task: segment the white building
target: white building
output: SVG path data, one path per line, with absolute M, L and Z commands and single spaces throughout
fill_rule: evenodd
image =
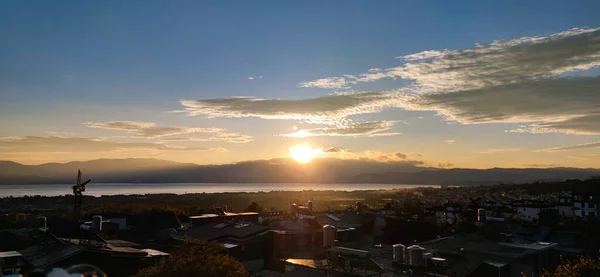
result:
M 518 200 L 512 202 L 512 207 L 514 211 L 514 217 L 522 220 L 531 221 L 535 221 L 539 220 L 539 212 L 550 209 L 556 209 L 555 207 L 547 205 L 543 201 L 533 200 Z
M 600 196 L 593 193 L 577 192 L 573 192 L 573 205 L 574 215 L 577 217 L 598 216 L 599 207 L 600 201 Z
M 560 197 L 559 201 L 557 205 L 557 208 L 559 216 L 565 218 L 573 218 L 575 215 L 574 210 L 574 206 L 572 197 Z
M 447 224 L 451 225 L 457 223 L 461 219 L 462 209 L 461 205 L 451 203 L 447 203 L 443 205 L 435 208 L 436 221 L 440 224 Z

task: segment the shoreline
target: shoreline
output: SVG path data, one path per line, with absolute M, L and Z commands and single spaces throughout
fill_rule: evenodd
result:
M 96 197 L 122 195 L 122 196 L 131 195 L 137 196 L 154 195 L 183 195 L 227 193 L 284 192 L 301 192 L 305 191 L 324 192 L 338 192 L 394 190 L 416 188 L 442 188 L 438 185 L 396 184 L 327 184 L 305 183 L 166 183 L 170 185 L 154 183 L 91 183 L 84 192 L 84 196 L 92 196 Z M 0 186 L 0 198 L 15 197 L 22 197 L 26 196 L 31 197 L 40 196 L 47 197 L 71 195 L 71 184 L 35 185 L 8 185 Z

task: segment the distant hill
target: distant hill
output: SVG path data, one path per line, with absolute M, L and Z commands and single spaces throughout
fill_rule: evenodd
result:
M 519 183 L 546 180 L 562 180 L 572 178 L 583 179 L 600 175 L 600 169 L 558 168 L 540 169 L 535 168 L 525 169 L 500 168 L 486 169 L 445 169 L 422 167 L 409 161 L 387 162 L 379 162 L 367 159 L 349 160 L 330 158 L 315 159 L 309 163 L 303 164 L 287 158 L 247 161 L 232 164 L 216 165 L 201 165 L 153 159 L 104 159 L 88 161 L 63 163 L 51 163 L 39 165 L 24 165 L 9 161 L 0 161 L 0 184 L 30 184 L 75 183 L 77 169 L 82 169 L 85 179 L 90 178 L 97 183 L 260 183 L 384 183 L 411 184 L 454 184 L 458 185 L 475 184 Z

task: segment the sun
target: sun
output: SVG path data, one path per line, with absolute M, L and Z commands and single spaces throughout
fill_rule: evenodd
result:
M 306 163 L 308 162 L 315 156 L 316 152 L 315 150 L 306 145 L 299 145 L 295 146 L 290 147 L 290 156 L 297 161 L 302 163 Z

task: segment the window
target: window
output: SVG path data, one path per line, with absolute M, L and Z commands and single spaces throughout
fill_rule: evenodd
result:
M 589 212 L 589 215 L 592 216 L 596 216 L 596 213 L 594 212 Z
M 588 203 L 588 208 L 590 208 L 594 209 L 595 208 L 595 204 L 593 203 Z

